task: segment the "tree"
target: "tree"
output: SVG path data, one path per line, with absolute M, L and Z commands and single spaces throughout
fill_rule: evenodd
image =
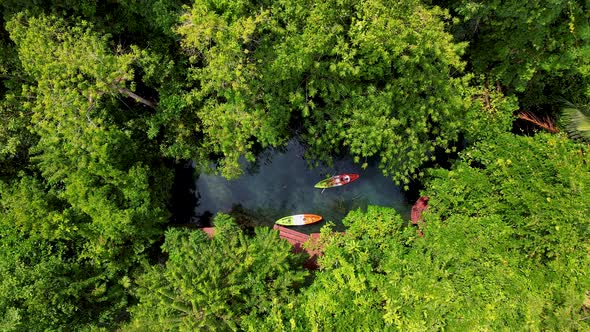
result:
M 31 135 L 37 139 L 31 144 L 29 174 L 18 173 L 0 188 L 5 213 L 3 223 L 7 236 L 3 245 L 7 259 L 2 272 L 6 279 L 5 288 L 10 291 L 2 304 L 8 315 L 10 326 L 26 329 L 58 329 L 67 326 L 74 329 L 97 325 L 113 327 L 124 312 L 129 296 L 124 287 L 161 233 L 160 224 L 166 221 L 168 214 L 165 205 L 168 198 L 171 175 L 158 153 L 159 147 L 147 138 L 142 118 L 147 110 L 154 106 L 149 100 L 135 94 L 133 63 L 146 54 L 137 49 L 131 52 L 113 52 L 108 37 L 99 35 L 88 22 L 76 19 L 68 20 L 54 16 L 21 13 L 6 24 L 26 78 L 26 84 L 21 84 L 20 94 L 24 101 L 7 99 L 26 114 Z M 11 274 L 18 275 L 20 281 L 13 281 Z M 30 259 L 25 256 L 39 251 Z M 34 325 L 35 316 L 41 321 Z
M 167 231 L 163 250 L 169 255 L 165 266 L 154 266 L 138 279 L 137 295 L 140 303 L 132 309 L 132 324 L 127 328 L 141 331 L 152 330 L 156 331 L 169 330 L 192 331 L 196 329 L 203 330 L 236 330 L 244 328 L 245 324 L 262 320 L 277 307 L 285 307 L 289 303 L 307 274 L 301 266 L 302 260 L 290 252 L 291 245 L 279 238 L 276 231 L 266 228 L 257 228 L 254 238 L 247 238 L 229 216 L 220 214 L 215 217 L 215 235 L 210 239 L 200 230 L 194 231 L 174 229 Z
M 118 279 L 122 275 L 113 275 L 93 262 L 91 257 L 84 256 L 84 248 L 92 243 L 91 237 L 95 236 L 87 215 L 74 208 L 51 192 L 47 191 L 43 183 L 33 178 L 24 177 L 11 185 L 0 182 L 0 251 L 0 313 L 0 325 L 7 331 L 37 331 L 56 330 L 66 328 L 77 330 L 99 325 L 111 326 L 127 305 L 127 296 Z
M 352 211 L 344 220 L 348 227 L 345 235 L 324 233 L 326 243 L 324 255 L 320 260 L 320 269 L 313 283 L 306 291 L 296 320 L 298 329 L 316 331 L 325 329 L 344 330 L 349 327 L 385 330 L 430 330 L 437 329 L 468 330 L 476 328 L 495 329 L 510 326 L 522 326 L 520 321 L 513 320 L 510 316 L 525 315 L 528 305 L 539 299 L 538 289 L 532 290 L 525 276 L 518 270 L 521 256 L 507 253 L 513 248 L 507 227 L 498 218 L 492 217 L 470 219 L 460 216 L 442 223 L 434 223 L 426 229 L 424 237 L 419 237 L 413 227 L 406 227 L 403 220 L 393 209 L 371 206 L 366 212 Z M 506 264 L 490 264 L 490 260 L 501 260 Z M 461 227 L 467 221 L 472 228 Z M 487 236 L 480 236 L 485 228 Z
M 194 81 L 197 88 L 187 95 L 187 104 L 194 106 L 200 121 L 192 125 L 205 135 L 201 145 L 196 148 L 204 156 L 221 156 L 220 167 L 222 174 L 231 177 L 240 174 L 238 159 L 241 155 L 253 160 L 255 148 L 281 145 L 292 136 L 289 124 L 302 123 L 301 133 L 309 148 L 309 156 L 325 161 L 344 146 L 360 163 L 371 157 L 377 158 L 383 171 L 398 180 L 406 181 L 429 156 L 436 147 L 447 147 L 458 135 L 468 102 L 464 88 L 466 84 L 460 73 L 464 65 L 459 58 L 464 45 L 454 43 L 452 37 L 444 31 L 447 14 L 438 8 L 428 9 L 415 0 L 401 3 L 376 0 L 363 2 L 341 1 L 316 2 L 284 1 L 255 5 L 247 1 L 233 2 L 196 2 L 182 17 L 177 31 L 182 37 L 182 43 L 193 64 L 189 78 Z
M 17 46 L 23 68 L 37 83 L 23 87 L 31 101 L 24 105 L 33 113 L 31 121 L 40 140 L 32 149 L 34 160 L 49 184 L 58 188 L 58 196 L 89 216 L 98 236 L 93 246 L 87 246 L 86 250 L 95 251 L 88 254 L 98 261 L 110 262 L 118 252 L 128 246 L 137 254 L 142 252 L 158 233 L 157 225 L 165 220 L 167 213 L 164 204 L 167 197 L 166 189 L 170 174 L 158 160 L 157 151 L 134 124 L 140 114 L 138 109 L 122 110 L 118 95 L 134 96 L 128 85 L 134 80 L 131 65 L 138 54 L 112 54 L 107 46 L 107 39 L 94 33 L 88 23 L 83 21 L 73 26 L 68 26 L 65 20 L 48 16 L 30 17 L 22 13 L 9 22 L 8 28 Z M 140 104 L 149 104 L 136 97 Z
M 502 92 L 500 87 L 491 86 L 481 79 L 474 79 L 471 87 L 473 99 L 464 121 L 469 124 L 462 129 L 463 136 L 467 142 L 467 145 L 472 145 L 480 141 L 493 140 L 496 136 L 501 135 L 511 130 L 515 118 L 513 114 L 519 108 L 518 99 L 514 96 L 505 96 Z
M 485 75 L 492 82 L 499 81 L 506 89 L 505 93 L 510 94 L 519 93 L 522 107 L 534 111 L 541 107 L 555 105 L 558 97 L 564 97 L 570 100 L 575 100 L 584 95 L 588 97 L 588 81 L 590 65 L 587 45 L 590 41 L 588 31 L 590 27 L 587 13 L 588 1 L 505 1 L 501 0 L 487 1 L 458 0 L 449 2 L 439 2 L 444 6 L 452 9 L 453 13 L 461 20 L 456 32 L 460 39 L 468 41 L 470 45 L 466 53 L 475 73 Z
M 526 137 L 504 134 L 494 140 L 478 144 L 463 153 L 463 160 L 457 163 L 451 171 L 441 170 L 432 170 L 433 180 L 429 182 L 429 189 L 426 193 L 430 198 L 430 203 L 442 220 L 456 214 L 471 216 L 500 215 L 511 225 L 516 228 L 515 234 L 521 244 L 520 249 L 524 251 L 532 258 L 545 262 L 555 260 L 568 260 L 583 253 L 588 231 L 586 216 L 590 211 L 586 201 L 589 197 L 588 186 L 588 161 L 587 146 L 575 144 L 563 137 L 540 134 L 533 137 Z
M 584 248 L 577 253 L 563 252 L 550 262 L 537 259 L 524 250 L 519 228 L 514 227 L 504 215 L 477 211 L 470 213 L 446 215 L 441 201 L 436 205 L 431 205 L 426 216 L 426 224 L 420 224 L 424 236 L 418 236 L 414 227 L 405 227 L 401 218 L 393 209 L 370 206 L 366 212 L 356 211 L 350 213 L 344 220 L 348 227 L 345 235 L 327 232 L 324 236 L 324 255 L 320 260 L 320 269 L 311 285 L 301 296 L 298 310 L 271 316 L 271 321 L 278 321 L 287 326 L 289 321 L 294 322 L 293 329 L 317 331 L 322 330 L 345 330 L 352 326 L 362 329 L 395 330 L 486 330 L 515 330 L 524 327 L 535 330 L 583 330 L 588 328 L 582 303 L 589 284 L 586 276 L 590 261 Z M 554 237 L 538 235 L 536 243 L 551 241 Z M 581 245 L 576 237 L 574 246 Z
M 23 96 L 21 86 L 27 75 L 23 71 L 22 67 L 18 59 L 18 54 L 14 46 L 10 44 L 9 38 L 0 33 L 0 153 L 0 179 L 7 181 L 14 177 L 20 171 L 26 168 L 29 163 L 28 159 L 29 155 L 28 151 L 31 146 L 35 145 L 37 138 L 29 129 L 31 113 L 20 106 L 25 102 L 27 96 Z
M 386 273 L 383 264 L 389 257 L 402 257 L 407 251 L 403 240 L 416 232 L 403 226 L 404 222 L 392 208 L 369 206 L 366 213 L 359 210 L 350 212 L 342 222 L 347 226 L 346 234 L 331 234 L 323 229 L 322 235 L 325 241 L 324 254 L 319 260 L 320 268 L 314 281 L 303 295 L 302 303 L 296 321 L 300 330 L 344 330 L 354 327 L 358 329 L 373 329 L 382 330 L 391 329 L 391 325 L 383 320 L 385 299 L 383 293 L 391 276 Z
M 506 133 L 491 141 L 483 142 L 464 152 L 461 160 L 450 170 L 432 170 L 432 181 L 427 184 L 431 216 L 426 218 L 428 232 L 432 223 L 448 221 L 459 215 L 474 218 L 496 216 L 508 228 L 514 251 L 525 257 L 524 263 L 531 272 L 539 268 L 546 277 L 539 279 L 540 275 L 526 276 L 535 282 L 543 279 L 544 301 L 537 303 L 545 318 L 539 321 L 541 329 L 559 330 L 588 328 L 580 317 L 580 307 L 589 286 L 585 273 L 590 263 L 587 242 L 589 234 L 588 221 L 590 190 L 588 146 L 574 143 L 561 135 L 538 134 L 533 137 L 523 137 Z

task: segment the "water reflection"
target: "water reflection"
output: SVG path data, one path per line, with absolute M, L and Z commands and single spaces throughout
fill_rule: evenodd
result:
M 230 213 L 242 222 L 252 226 L 266 225 L 272 227 L 275 220 L 288 215 L 304 213 L 320 214 L 325 220 L 316 224 L 295 228 L 299 231 L 307 233 L 316 232 L 328 221 L 335 222 L 337 230 L 343 230 L 341 220 L 351 210 L 360 208 L 365 210 L 368 205 L 376 205 L 394 207 L 406 220 L 409 216 L 410 207 L 399 187 L 395 186 L 391 180 L 382 176 L 380 170 L 370 163 L 368 168 L 364 170 L 347 158 L 335 160 L 333 167 L 322 166 L 310 169 L 303 158 L 304 148 L 296 141 L 291 141 L 285 149 L 270 149 L 264 153 L 256 164 L 247 165 L 246 174 L 237 180 L 229 181 L 220 176 L 201 174 L 195 181 L 195 190 L 194 221 L 204 225 L 207 218 L 218 212 Z M 341 187 L 322 190 L 314 188 L 314 184 L 328 176 L 341 173 L 359 173 L 360 177 L 357 181 Z

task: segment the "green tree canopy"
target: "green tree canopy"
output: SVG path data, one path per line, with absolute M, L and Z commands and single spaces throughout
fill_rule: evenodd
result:
M 520 92 L 523 106 L 534 109 L 544 104 L 555 104 L 558 97 L 565 97 L 570 100 L 586 99 L 590 97 L 589 77 L 590 73 L 590 22 L 588 16 L 589 2 L 572 0 L 534 1 L 516 1 L 496 0 L 490 1 L 468 0 L 458 0 L 441 3 L 442 6 L 450 7 L 462 21 L 457 32 L 460 38 L 470 42 L 467 55 L 475 73 L 486 75 L 493 83 L 497 80 L 508 89 L 509 93 Z
M 183 15 L 177 31 L 182 37 L 182 43 L 193 64 L 189 78 L 198 86 L 187 95 L 188 104 L 194 107 L 200 121 L 192 125 L 205 136 L 197 149 L 203 155 L 221 155 L 221 173 L 230 177 L 240 174 L 238 159 L 241 155 L 251 160 L 256 146 L 275 146 L 283 144 L 292 134 L 289 124 L 302 123 L 301 134 L 309 146 L 309 156 L 325 161 L 336 151 L 349 151 L 359 163 L 371 157 L 377 157 L 384 172 L 397 180 L 408 179 L 436 147 L 445 147 L 457 137 L 468 102 L 465 98 L 464 81 L 460 75 L 463 68 L 460 55 L 464 46 L 453 42 L 452 36 L 445 32 L 448 14 L 437 8 L 428 9 L 416 1 L 393 2 L 379 0 L 358 2 L 354 1 L 285 1 L 256 4 L 245 1 L 198 1 Z
M 39 181 L 29 177 L 25 177 L 11 185 L 0 183 L 0 257 L 0 325 L 3 331 L 37 331 L 58 330 L 66 328 L 78 330 L 99 324 L 112 327 L 113 321 L 126 309 L 128 297 L 119 281 L 125 272 L 105 269 L 93 261 L 93 257 L 87 255 L 86 247 L 91 246 L 96 235 L 87 215 L 72 207 L 47 188 Z M 122 264 L 113 259 L 111 265 Z M 106 242 L 102 237 L 97 241 Z
M 582 258 L 587 255 L 587 240 L 590 230 L 587 216 L 590 211 L 590 206 L 586 203 L 590 198 L 590 166 L 587 146 L 573 143 L 563 136 L 553 136 L 546 134 L 539 134 L 533 137 L 518 136 L 506 133 L 493 140 L 483 142 L 463 152 L 461 161 L 454 166 L 452 170 L 432 170 L 433 180 L 429 182 L 427 193 L 431 198 L 429 202 L 437 212 L 437 217 L 444 221 L 454 215 L 481 216 L 498 215 L 515 229 L 515 235 L 521 249 L 530 257 L 543 262 L 557 260 L 569 264 L 574 257 Z
M 123 286 L 140 262 L 145 260 L 147 250 L 161 234 L 160 225 L 169 215 L 165 207 L 171 177 L 158 154 L 158 147 L 148 140 L 140 120 L 150 104 L 134 93 L 134 62 L 145 54 L 136 49 L 128 53 L 111 46 L 108 36 L 99 35 L 88 22 L 73 18 L 69 21 L 55 16 L 23 14 L 16 15 L 7 25 L 22 70 L 26 74 L 15 98 L 4 99 L 12 112 L 20 111 L 34 141 L 30 148 L 29 177 L 22 171 L 1 186 L 3 229 L 2 246 L 6 257 L 2 272 L 8 294 L 1 308 L 6 310 L 11 325 L 26 329 L 51 330 L 67 327 L 76 329 L 95 325 L 112 326 L 124 311 L 129 296 Z M 15 282 L 11 274 L 20 276 Z
M 291 254 L 291 244 L 279 238 L 276 231 L 266 228 L 257 228 L 255 236 L 251 238 L 244 235 L 229 216 L 220 214 L 215 217 L 215 235 L 210 239 L 200 230 L 184 231 L 175 229 L 167 231 L 163 249 L 169 255 L 165 266 L 154 266 L 138 280 L 139 286 L 137 293 L 140 303 L 132 311 L 132 322 L 128 329 L 143 331 L 156 331 L 233 330 L 243 329 L 246 323 L 253 324 L 260 320 L 264 321 L 270 313 L 276 311 L 276 307 L 286 307 L 295 294 L 296 287 L 302 283 L 307 273 L 303 270 L 301 257 Z
M 107 37 L 102 37 L 93 32 L 88 22 L 82 21 L 70 27 L 65 20 L 50 16 L 29 17 L 24 14 L 16 16 L 7 26 L 16 44 L 20 60 L 25 71 L 35 80 L 33 84 L 22 86 L 29 100 L 23 106 L 32 112 L 32 125 L 40 140 L 33 148 L 34 160 L 49 184 L 59 188 L 58 195 L 89 216 L 95 231 L 105 242 L 96 242 L 91 256 L 99 260 L 99 256 L 115 254 L 109 248 L 112 244 L 123 245 L 127 239 L 134 238 L 132 245 L 134 253 L 140 253 L 157 231 L 155 225 L 165 220 L 167 213 L 163 205 L 166 194 L 159 193 L 160 188 L 165 188 L 169 175 L 157 160 L 157 147 L 151 147 L 145 136 L 134 124 L 139 112 L 137 106 L 124 111 L 125 104 L 120 101 L 121 96 L 131 96 L 130 85 L 133 81 L 133 70 L 130 65 L 136 58 L 136 53 L 114 54 L 108 47 Z
M 287 326 L 291 321 L 295 330 L 343 330 L 356 329 L 401 330 L 518 330 L 524 327 L 533 330 L 585 330 L 589 325 L 584 319 L 588 312 L 583 306 L 586 291 L 590 285 L 586 276 L 590 263 L 587 246 L 580 248 L 577 254 L 564 253 L 550 263 L 537 260 L 522 248 L 519 231 L 499 214 L 454 214 L 443 221 L 437 216 L 440 203 L 430 207 L 426 225 L 422 225 L 424 236 L 420 237 L 412 227 L 406 228 L 398 214 L 390 208 L 370 207 L 367 212 L 353 211 L 344 219 L 348 227 L 346 235 L 334 234 L 325 236 L 325 253 L 320 262 L 320 270 L 311 286 L 302 294 L 297 311 L 271 315 L 271 321 L 280 321 Z M 552 238 L 549 234 L 546 238 L 538 236 L 537 243 L 550 242 Z
M 506 132 L 492 140 L 482 142 L 463 152 L 462 157 L 451 170 L 432 170 L 433 179 L 426 184 L 431 213 L 426 216 L 426 235 L 430 232 L 433 224 L 446 223 L 460 216 L 475 219 L 492 217 L 501 221 L 512 247 L 510 254 L 523 255 L 522 269 L 530 282 L 534 282 L 542 296 L 536 305 L 530 304 L 541 315 L 531 321 L 538 323 L 539 329 L 560 330 L 572 330 L 588 328 L 587 323 L 579 316 L 585 314 L 580 305 L 590 285 L 587 275 L 590 265 L 588 239 L 590 230 L 588 216 L 590 209 L 587 203 L 590 198 L 590 182 L 588 146 L 574 143 L 562 135 L 537 134 L 533 137 L 516 136 Z M 493 235 L 487 230 L 482 230 L 482 239 Z M 461 227 L 469 228 L 473 226 L 471 221 L 466 220 Z M 538 269 L 544 277 L 531 272 Z
M 560 95 L 580 106 L 590 99 L 588 1 L 499 1 L 456 0 L 432 6 L 439 1 L 401 0 L 263 0 L 210 0 L 26 1 L 6 0 L 0 4 L 0 260 L 0 330 L 33 331 L 60 330 L 150 330 L 239 329 L 256 331 L 377 329 L 390 330 L 588 330 L 590 305 L 589 251 L 590 175 L 588 146 L 569 141 L 564 135 L 524 137 L 508 134 L 515 109 L 546 110 Z M 309 160 L 319 162 L 346 154 L 363 166 L 376 160 L 384 173 L 400 183 L 424 172 L 429 175 L 424 194 L 430 195 L 430 206 L 421 227 L 422 238 L 393 209 L 377 207 L 351 212 L 346 218 L 347 234 L 323 233 L 325 253 L 311 279 L 289 245 L 269 229 L 258 229 L 252 238 L 240 232 L 227 215 L 216 216 L 217 235 L 210 239 L 200 232 L 174 229 L 165 233 L 164 256 L 155 245 L 164 239 L 163 223 L 167 222 L 172 159 L 190 159 L 229 178 L 240 176 L 242 158 L 252 161 L 263 148 L 281 146 L 294 137 L 304 140 Z M 450 169 L 420 170 L 437 150 L 450 150 L 460 139 L 467 146 Z M 586 108 L 565 108 L 568 132 L 581 137 L 588 133 Z
M 31 112 L 23 108 L 21 105 L 27 101 L 27 97 L 22 94 L 22 85 L 28 77 L 24 72 L 20 63 L 16 48 L 10 41 L 7 34 L 0 33 L 0 179 L 8 181 L 17 175 L 19 170 L 23 170 L 28 166 L 29 148 L 36 144 L 37 137 L 29 129 L 31 117 Z

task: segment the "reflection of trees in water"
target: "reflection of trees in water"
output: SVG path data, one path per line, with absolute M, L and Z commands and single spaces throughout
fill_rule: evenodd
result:
M 228 207 L 228 202 L 234 202 L 233 193 L 229 187 L 227 180 L 221 177 L 213 176 L 207 177 L 207 182 L 200 182 L 207 188 L 200 188 L 200 191 L 207 195 L 208 200 L 213 202 L 217 205 L 219 210 L 222 210 Z
M 330 209 L 336 214 L 340 215 L 343 217 L 350 211 L 359 208 L 365 208 L 368 204 L 368 200 L 362 193 L 358 193 L 351 196 L 340 195 L 330 202 L 329 205 Z
M 288 146 L 280 146 L 278 147 L 270 147 L 260 151 L 254 151 L 255 155 L 255 162 L 248 162 L 244 160 L 243 163 L 244 170 L 247 175 L 254 175 L 259 173 L 261 165 L 272 165 L 273 159 L 277 154 L 286 153 L 290 150 Z
M 319 166 L 325 166 L 324 163 L 311 159 L 306 159 L 306 148 L 303 142 L 302 142 L 297 138 L 293 138 L 284 145 L 283 146 L 269 147 L 262 149 L 258 148 L 253 151 L 256 157 L 255 162 L 249 162 L 243 161 L 243 166 L 246 174 L 251 175 L 255 175 L 259 173 L 262 165 L 268 166 L 272 164 L 274 159 L 279 155 L 283 154 L 287 154 L 289 159 L 292 160 L 304 159 L 309 169 Z

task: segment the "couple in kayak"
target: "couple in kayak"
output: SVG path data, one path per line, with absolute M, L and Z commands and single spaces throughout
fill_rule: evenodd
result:
M 350 182 L 350 176 L 346 174 L 344 175 L 342 175 L 333 177 L 332 181 L 332 185 L 336 186 L 338 185 L 342 185 L 347 183 Z

